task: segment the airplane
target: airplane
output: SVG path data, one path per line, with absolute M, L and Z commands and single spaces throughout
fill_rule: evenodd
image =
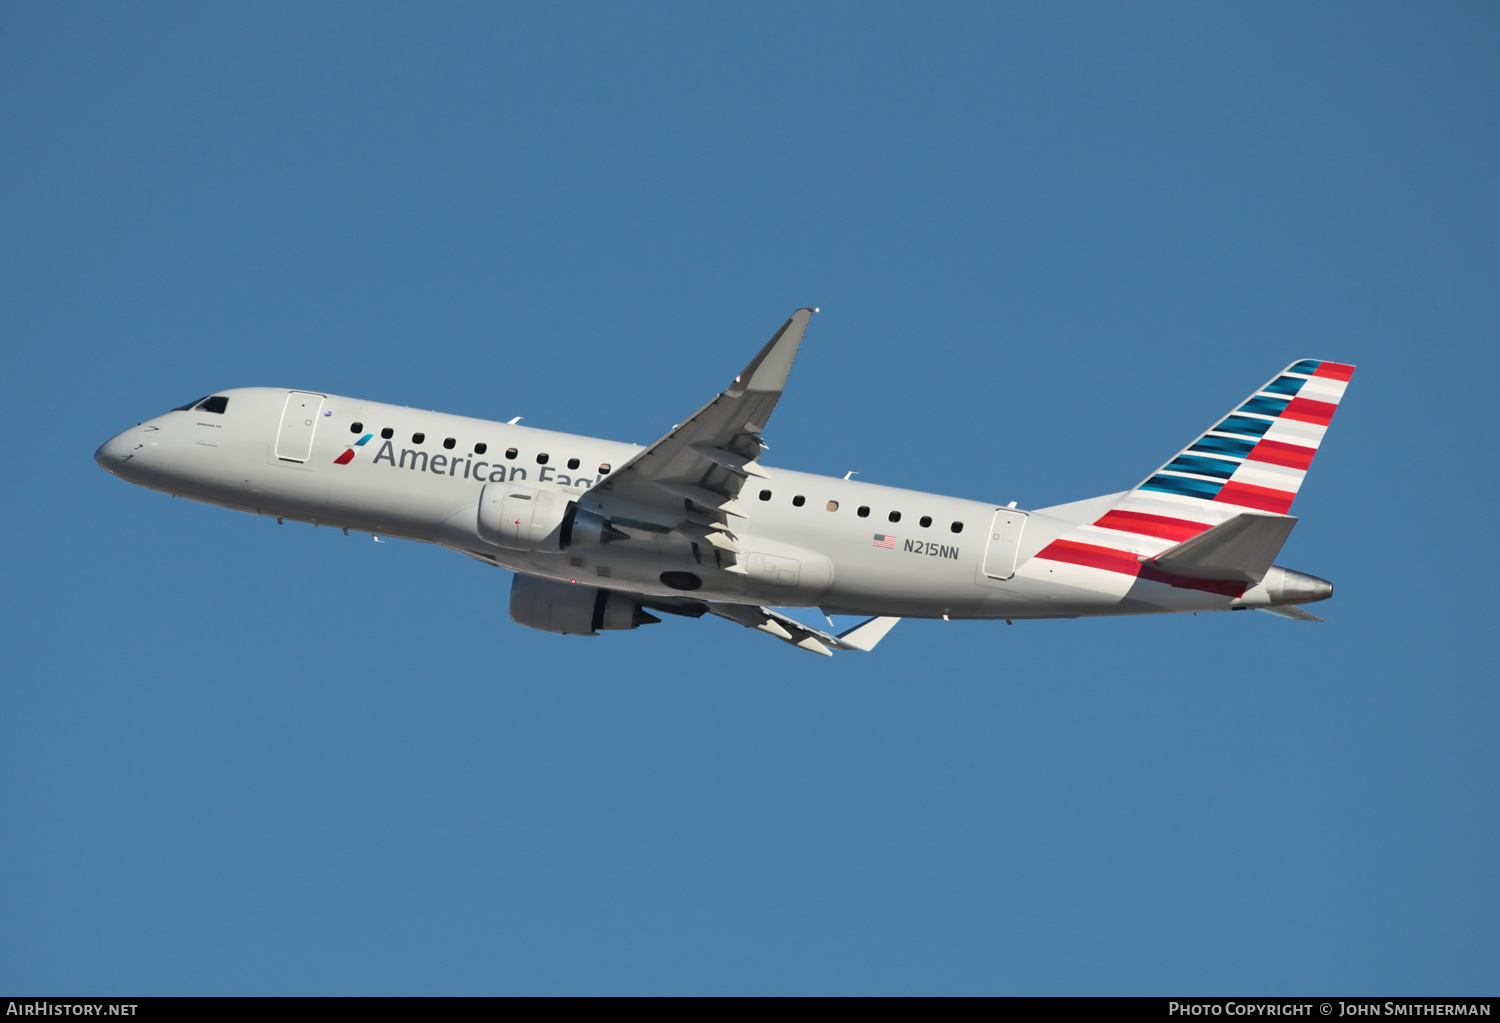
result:
M 1293 619 L 1323 621 L 1297 605 L 1330 598 L 1332 583 L 1273 563 L 1298 518 L 1287 514 L 1355 367 L 1311 358 L 1293 362 L 1131 490 L 1030 510 L 776 468 L 763 463 L 766 430 L 815 309 L 799 308 L 723 391 L 648 447 L 428 411 L 309 391 L 250 386 L 216 392 L 119 433 L 96 450 L 97 464 L 128 482 L 186 499 L 267 517 L 434 544 L 513 573 L 509 615 L 522 627 L 582 637 L 661 622 L 657 614 L 725 618 L 815 654 L 872 650 L 901 618 L 1019 620 L 1259 609 Z M 782 612 L 789 607 L 866 619 L 840 634 L 825 632 Z

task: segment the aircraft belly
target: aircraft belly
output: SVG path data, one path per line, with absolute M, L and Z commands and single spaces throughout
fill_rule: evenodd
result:
M 1231 598 L 1221 594 L 1197 589 L 1183 588 L 1099 568 L 1042 560 L 1032 560 L 1023 566 L 1008 586 L 995 592 L 993 603 L 998 608 L 1012 607 L 1018 612 L 1015 617 L 1029 617 L 1019 612 L 1023 608 L 1056 610 L 1070 615 L 1089 616 L 1223 610 L 1229 606 Z
M 834 582 L 820 604 L 852 613 L 919 617 L 980 617 L 989 590 L 974 583 L 975 564 L 971 557 L 958 558 L 956 549 L 942 545 L 896 540 L 892 547 L 838 545 L 835 561 Z

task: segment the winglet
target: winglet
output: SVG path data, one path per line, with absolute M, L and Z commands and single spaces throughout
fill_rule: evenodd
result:
M 804 333 L 814 309 L 805 308 L 797 310 L 734 381 L 727 393 L 736 397 L 746 391 L 779 392 L 783 390 L 799 348 Z
M 841 648 L 870 652 L 901 619 L 897 617 L 876 617 L 868 620 L 836 636 Z

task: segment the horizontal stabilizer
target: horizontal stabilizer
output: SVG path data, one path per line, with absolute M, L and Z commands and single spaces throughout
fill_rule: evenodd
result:
M 1324 622 L 1325 620 L 1299 607 L 1287 605 L 1286 606 L 1260 608 L 1256 609 L 1275 615 L 1301 621 L 1309 621 Z
M 1242 513 L 1178 544 L 1149 559 L 1147 563 L 1173 575 L 1196 579 L 1258 583 L 1266 574 L 1297 521 L 1296 517 Z

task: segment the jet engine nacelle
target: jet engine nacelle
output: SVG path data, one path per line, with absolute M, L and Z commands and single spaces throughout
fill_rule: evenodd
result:
M 478 508 L 478 533 L 485 542 L 510 549 L 528 551 L 558 551 L 580 546 L 595 546 L 617 539 L 625 539 L 628 535 L 612 528 L 602 516 L 579 507 L 567 494 L 554 490 L 515 483 L 488 483 L 481 492 Z
M 569 635 L 594 636 L 601 630 L 630 630 L 645 624 L 659 623 L 660 619 L 645 611 L 638 602 L 620 593 L 591 586 L 557 582 L 517 572 L 511 590 L 510 617 L 518 624 L 537 630 Z

